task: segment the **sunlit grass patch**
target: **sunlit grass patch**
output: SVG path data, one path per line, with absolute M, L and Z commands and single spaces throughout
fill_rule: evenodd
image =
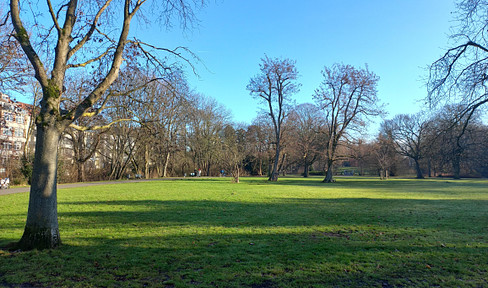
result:
M 226 179 L 199 179 L 121 184 L 59 190 L 59 220 L 63 246 L 58 249 L 45 251 L 13 252 L 0 250 L 0 285 L 22 285 L 68 287 L 165 287 L 213 287 L 217 286 L 234 287 L 375 286 L 486 286 L 488 275 L 488 180 L 424 180 L 396 179 L 381 181 L 371 178 L 341 178 L 335 183 L 322 185 L 319 178 L 283 178 L 277 183 L 270 183 L 261 178 L 243 178 L 241 184 L 232 184 Z M 28 194 L 17 194 L 0 197 L 0 245 L 20 239 L 26 215 Z

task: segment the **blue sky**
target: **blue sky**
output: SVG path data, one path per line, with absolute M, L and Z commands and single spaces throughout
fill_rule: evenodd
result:
M 321 71 L 323 67 L 338 63 L 350 64 L 360 68 L 367 64 L 370 70 L 379 75 L 378 95 L 382 102 L 387 104 L 388 118 L 400 113 L 415 113 L 423 107 L 420 101 L 426 97 L 425 79 L 427 75 L 427 66 L 438 58 L 449 47 L 448 38 L 453 21 L 454 0 L 248 0 L 244 1 L 228 0 L 210 0 L 204 8 L 196 13 L 200 23 L 195 29 L 183 31 L 176 25 L 170 31 L 154 23 L 150 25 L 133 23 L 131 35 L 157 46 L 171 48 L 185 45 L 203 60 L 197 66 L 199 78 L 192 74 L 189 68 L 187 73 L 190 84 L 195 91 L 215 99 L 230 110 L 236 122 L 250 123 L 256 116 L 261 103 L 249 95 L 246 87 L 251 77 L 258 73 L 260 60 L 266 53 L 269 57 L 283 57 L 295 60 L 300 75 L 301 91 L 294 97 L 297 103 L 313 102 L 312 94 L 322 80 Z M 382 120 L 377 119 L 373 128 Z
M 198 65 L 199 78 L 189 75 L 190 84 L 200 93 L 214 98 L 232 112 L 235 121 L 249 123 L 256 115 L 259 105 L 258 101 L 252 98 L 246 88 L 250 78 L 258 73 L 260 59 L 266 54 L 271 57 L 284 57 L 296 60 L 296 65 L 300 74 L 301 90 L 295 97 L 298 103 L 313 102 L 312 94 L 321 81 L 321 69 L 337 62 L 362 67 L 366 64 L 380 77 L 378 96 L 387 105 L 388 118 L 400 113 L 415 113 L 423 107 L 418 101 L 426 97 L 425 78 L 427 74 L 426 67 L 440 56 L 448 46 L 448 37 L 453 18 L 454 2 L 449 0 L 300 0 L 284 0 L 280 1 L 262 0 L 237 1 L 233 0 L 217 0 L 208 4 L 198 15 L 200 26 L 192 31 L 153 29 L 151 33 L 158 33 L 158 37 L 151 36 L 152 43 L 166 47 L 187 46 L 200 57 L 207 68 Z M 135 33 L 140 37 L 147 34 L 136 28 Z

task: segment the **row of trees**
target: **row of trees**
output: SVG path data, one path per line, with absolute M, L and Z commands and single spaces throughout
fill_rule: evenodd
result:
M 348 65 L 337 64 L 323 71 L 324 80 L 315 93 L 316 104 L 294 105 L 290 97 L 300 88 L 296 81 L 298 73 L 292 60 L 264 57 L 262 61 L 259 74 L 251 79 L 248 88 L 251 94 L 262 100 L 266 105 L 261 116 L 254 120 L 252 125 L 232 124 L 230 115 L 225 108 L 212 99 L 191 91 L 181 71 L 175 70 L 155 80 L 154 75 L 147 70 L 131 67 L 124 70 L 109 92 L 124 97 L 112 97 L 106 104 L 105 111 L 89 122 L 75 121 L 65 132 L 64 158 L 68 168 L 70 163 L 76 163 L 77 179 L 67 179 L 61 175 L 60 179 L 85 181 L 85 166 L 93 166 L 90 175 L 103 179 L 118 179 L 130 174 L 143 174 L 146 178 L 189 175 L 195 170 L 202 170 L 204 175 L 220 175 L 222 170 L 234 176 L 234 181 L 238 181 L 239 174 L 258 175 L 268 174 L 270 180 L 276 181 L 279 174 L 288 171 L 296 171 L 302 166 L 306 176 L 314 163 L 327 163 L 318 169 L 326 171 L 324 182 L 331 182 L 336 161 L 341 161 L 344 157 L 341 146 L 350 145 L 360 134 L 358 130 L 367 123 L 364 117 L 378 114 L 382 110 L 376 103 L 376 85 L 378 78 L 366 69 L 357 69 Z M 64 94 L 75 102 L 88 84 L 84 81 L 72 81 L 72 85 Z M 76 172 L 63 169 L 58 172 L 66 172 L 73 177 Z M 66 111 L 71 107 L 60 106 Z
M 176 69 L 159 79 L 141 67 L 126 67 L 109 91 L 114 95 L 106 104 L 105 111 L 89 121 L 80 119 L 64 132 L 58 177 L 63 182 L 124 178 L 128 175 L 140 174 L 147 178 L 189 175 L 200 168 L 203 175 L 216 176 L 223 170 L 237 182 L 240 175 L 267 175 L 272 179 L 277 179 L 280 173 L 303 173 L 307 178 L 310 170 L 325 175 L 324 182 L 333 182 L 334 169 L 346 166 L 356 166 L 355 173 L 375 175 L 385 178 L 391 175 L 406 175 L 414 171 L 417 177 L 446 175 L 455 176 L 486 176 L 483 138 L 485 127 L 481 122 L 479 113 L 466 114 L 462 105 L 448 105 L 436 113 L 420 113 L 413 115 L 399 115 L 383 122 L 375 140 L 365 140 L 361 131 L 368 122 L 366 117 L 379 114 L 382 110 L 376 103 L 375 86 L 378 78 L 366 69 L 357 69 L 348 65 L 337 64 L 323 71 L 324 80 L 314 94 L 316 103 L 294 104 L 290 99 L 300 86 L 294 82 L 298 74 L 292 60 L 264 57 L 262 61 L 260 74 L 252 78 L 248 87 L 252 95 L 262 99 L 268 108 L 249 125 L 232 123 L 230 113 L 214 100 L 191 90 L 182 72 Z M 70 103 L 78 101 L 91 84 L 80 77 L 71 81 L 65 92 L 66 98 L 73 99 L 60 108 L 68 111 Z M 277 94 L 278 89 L 273 87 L 274 82 L 286 88 Z M 257 90 L 259 76 L 261 86 Z M 282 95 L 281 99 L 272 97 Z
M 401 114 L 383 122 L 376 143 L 381 161 L 381 168 L 385 176 L 395 171 L 395 167 L 398 163 L 398 156 L 409 160 L 414 169 L 417 178 L 437 176 L 451 176 L 457 179 L 463 177 L 488 177 L 488 157 L 485 152 L 487 148 L 488 127 L 482 123 L 479 113 L 468 115 L 463 113 L 466 108 L 461 105 L 448 105 L 431 115 L 427 113 L 418 113 L 413 115 Z
M 66 130 L 60 160 L 59 179 L 65 182 L 123 178 L 129 175 L 140 174 L 147 178 L 189 175 L 200 168 L 204 176 L 218 176 L 222 170 L 238 182 L 240 175 L 266 175 L 277 178 L 280 173 L 302 173 L 307 178 L 310 170 L 325 175 L 325 182 L 333 181 L 334 169 L 344 167 L 363 175 L 377 175 L 383 178 L 393 175 L 406 175 L 414 171 L 417 177 L 449 175 L 454 177 L 487 175 L 484 138 L 486 127 L 481 123 L 479 114 L 466 115 L 462 106 L 447 106 L 428 117 L 428 112 L 411 115 L 399 115 L 383 122 L 375 140 L 364 140 L 361 129 L 367 122 L 364 117 L 378 114 L 381 110 L 374 98 L 364 96 L 367 92 L 374 96 L 374 84 L 378 79 L 366 69 L 361 70 L 347 65 L 336 65 L 323 71 L 324 82 L 315 93 L 316 103 L 294 104 L 290 101 L 272 104 L 269 112 L 265 111 L 249 125 L 232 123 L 230 113 L 214 100 L 192 91 L 181 72 L 175 71 L 156 81 L 146 70 L 126 69 L 112 88 L 123 97 L 113 97 L 108 103 L 105 112 L 89 123 L 74 121 L 75 127 Z M 65 93 L 68 97 L 78 98 L 87 82 L 73 80 Z M 272 59 L 264 57 L 262 67 L 272 62 L 277 66 L 286 66 L 293 62 L 288 59 Z M 274 125 L 272 114 L 279 109 L 281 117 Z M 364 91 L 360 99 L 351 98 L 357 91 Z M 342 94 L 333 95 L 333 91 L 342 91 Z M 287 69 L 297 75 L 296 69 Z M 253 77 L 248 88 L 255 82 Z M 129 119 L 132 121 L 117 121 L 121 119 Z M 104 126 L 109 121 L 112 126 Z M 362 78 L 375 80 L 369 82 Z

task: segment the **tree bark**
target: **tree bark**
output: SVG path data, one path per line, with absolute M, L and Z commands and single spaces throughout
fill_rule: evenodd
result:
M 333 182 L 333 174 L 332 167 L 328 167 L 330 168 L 327 168 L 325 177 L 323 181 L 325 183 L 329 183 Z
M 268 177 L 268 181 L 272 181 L 275 182 L 277 181 L 279 176 L 278 166 L 280 151 L 279 141 L 276 147 L 276 153 L 274 158 L 274 162 L 272 168 L 271 174 L 269 178 Z
M 310 165 L 307 160 L 305 160 L 304 169 L 304 178 L 308 178 L 309 176 L 309 171 Z
M 165 162 L 163 168 L 163 175 L 161 176 L 166 177 L 168 176 L 167 173 L 170 157 L 170 153 L 169 150 L 166 154 L 165 158 Z
M 150 153 L 149 144 L 146 144 L 145 147 L 145 154 L 144 161 L 145 159 L 144 175 L 145 179 L 149 179 L 150 177 Z
M 239 183 L 240 169 L 238 165 L 235 165 L 232 173 L 233 178 L 233 182 L 235 183 Z
M 263 164 L 262 157 L 260 157 L 259 160 L 258 175 L 259 176 L 263 176 L 262 169 Z
M 61 133 L 56 127 L 39 124 L 37 127 L 37 135 L 34 165 L 27 218 L 24 234 L 18 244 L 18 248 L 24 250 L 54 248 L 60 245 L 61 241 L 59 233 L 57 211 L 57 149 Z
M 421 169 L 420 164 L 418 159 L 414 159 L 415 163 L 416 174 L 417 174 L 416 178 L 419 179 L 423 179 L 424 177 Z
M 325 183 L 329 183 L 333 182 L 333 167 L 332 169 L 333 163 L 335 161 L 329 160 L 327 161 L 327 165 L 325 173 L 326 174 L 324 180 L 321 182 Z

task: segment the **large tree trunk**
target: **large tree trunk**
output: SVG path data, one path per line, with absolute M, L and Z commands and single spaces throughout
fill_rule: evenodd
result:
M 416 178 L 418 179 L 422 179 L 424 178 L 418 159 L 414 159 L 415 163 L 416 174 L 417 174 Z
M 166 153 L 164 166 L 163 171 L 163 175 L 161 176 L 166 177 L 167 177 L 168 164 L 169 164 L 170 157 L 170 153 L 169 151 Z
M 262 176 L 263 175 L 262 172 L 263 161 L 261 155 L 259 159 L 258 175 L 258 176 Z
M 460 153 L 455 152 L 452 160 L 453 174 L 454 179 L 459 179 L 461 178 L 460 173 L 460 162 L 461 158 Z
M 268 181 L 273 181 L 273 182 L 277 181 L 279 176 L 278 165 L 280 153 L 279 141 L 277 144 L 275 158 L 274 156 L 274 161 L 271 172 L 270 176 L 268 179 Z
M 307 160 L 305 160 L 304 167 L 304 175 L 302 175 L 306 178 L 309 177 L 309 171 L 310 165 Z
M 23 250 L 53 248 L 59 246 L 61 242 L 59 233 L 57 211 L 57 151 L 61 132 L 56 127 L 50 126 L 44 126 L 41 124 L 37 126 L 37 134 L 34 167 L 30 192 L 29 204 L 26 224 L 23 236 L 19 242 L 18 247 Z
M 238 165 L 235 165 L 233 171 L 231 172 L 233 177 L 233 182 L 235 183 L 239 183 L 240 169 Z
M 144 162 L 144 177 L 145 179 L 149 179 L 150 177 L 150 152 L 149 145 L 147 142 L 145 145 Z
M 324 178 L 323 182 L 325 183 L 329 183 L 333 182 L 333 173 L 332 168 L 328 168 L 326 172 L 325 178 Z
M 326 174 L 324 180 L 321 182 L 325 183 L 329 183 L 333 182 L 333 172 L 332 168 L 333 164 L 333 161 L 329 160 L 327 161 L 327 165 L 325 173 Z
M 77 161 L 76 160 L 77 172 L 77 182 L 84 182 L 85 180 L 85 162 Z

